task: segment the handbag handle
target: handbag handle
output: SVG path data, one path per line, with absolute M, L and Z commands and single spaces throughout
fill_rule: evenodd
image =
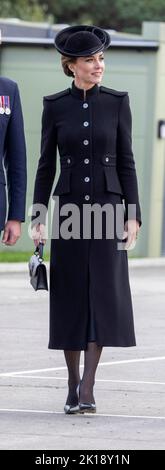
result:
M 39 256 L 39 258 L 43 259 L 43 254 L 44 244 L 41 242 L 40 241 L 36 248 L 35 253 L 36 254 L 40 255 Z

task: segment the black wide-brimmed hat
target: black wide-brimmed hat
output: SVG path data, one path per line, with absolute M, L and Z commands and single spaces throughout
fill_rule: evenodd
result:
M 109 34 L 102 28 L 90 25 L 76 25 L 78 26 L 73 26 L 65 28 L 58 33 L 55 38 L 55 46 L 58 51 L 62 54 L 69 57 L 82 57 L 91 55 L 108 48 L 111 42 L 111 38 Z

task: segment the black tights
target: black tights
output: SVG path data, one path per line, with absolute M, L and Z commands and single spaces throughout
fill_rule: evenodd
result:
M 93 394 L 93 389 L 95 382 L 95 374 L 102 350 L 102 347 L 98 346 L 95 342 L 89 342 L 87 348 L 84 352 L 84 368 L 83 375 L 81 380 L 80 393 L 80 403 L 86 402 L 93 403 L 95 402 Z M 80 382 L 80 371 L 79 373 L 80 357 L 81 351 L 72 351 L 64 350 L 65 358 L 68 370 L 68 383 L 69 391 L 67 399 L 66 404 L 77 404 L 77 399 L 76 390 L 77 386 Z

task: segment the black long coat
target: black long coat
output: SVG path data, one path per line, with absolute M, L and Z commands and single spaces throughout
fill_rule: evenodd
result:
M 102 206 L 109 203 L 115 208 L 117 203 L 122 205 L 125 221 L 128 217 L 128 204 L 136 204 L 136 218 L 141 224 L 141 220 L 136 173 L 131 144 L 131 116 L 128 93 L 114 90 L 101 86 L 95 85 L 84 94 L 84 90 L 77 88 L 73 80 L 71 88 L 44 98 L 44 107 L 42 119 L 42 130 L 41 153 L 36 177 L 33 203 L 43 203 L 47 208 L 56 171 L 56 151 L 58 145 L 61 165 L 61 174 L 52 195 L 59 196 L 59 206 L 69 203 L 77 204 L 80 211 L 80 239 L 71 238 L 66 240 L 60 235 L 59 239 L 52 238 L 51 243 L 50 278 L 50 329 L 49 348 L 56 349 L 86 350 L 88 341 L 96 341 L 99 346 L 135 346 L 135 340 L 132 305 L 128 273 L 127 251 L 117 249 L 118 235 L 108 239 L 105 235 L 105 218 L 102 219 L 102 238 L 98 239 L 94 238 L 93 231 L 91 238 L 82 238 L 82 209 L 84 204 L 92 205 L 97 202 Z M 61 215 L 60 223 L 67 218 Z

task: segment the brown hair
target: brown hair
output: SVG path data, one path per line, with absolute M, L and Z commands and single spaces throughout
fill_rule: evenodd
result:
M 70 69 L 68 65 L 72 63 L 75 63 L 77 59 L 77 57 L 69 57 L 62 55 L 61 58 L 62 67 L 64 72 L 67 76 L 71 76 L 74 77 L 74 75 L 72 71 Z

